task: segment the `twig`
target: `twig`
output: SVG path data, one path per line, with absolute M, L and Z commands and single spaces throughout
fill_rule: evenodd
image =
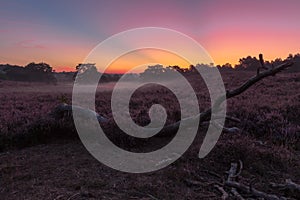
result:
M 70 116 L 73 110 L 77 111 L 83 118 L 89 118 L 96 117 L 97 119 L 100 123 L 104 122 L 108 122 L 109 120 L 95 112 L 95 111 L 78 106 L 73 105 L 69 105 L 64 103 L 56 107 L 50 114 L 52 116 L 56 118 L 61 118 L 66 115 Z
M 238 167 L 237 163 L 231 163 L 231 166 L 228 172 L 228 176 L 227 181 L 234 181 L 236 177 L 237 169 L 237 165 Z
M 225 191 L 223 187 L 220 187 L 220 186 L 216 184 L 216 185 L 213 186 L 218 189 L 222 194 L 222 200 L 226 200 L 229 196 L 227 192 Z
M 189 185 L 195 185 L 196 186 L 203 185 L 203 183 L 201 182 L 189 179 L 185 179 L 185 182 Z
M 230 121 L 238 123 L 241 123 L 241 120 L 237 118 L 232 116 L 226 115 L 225 118 Z M 224 118 L 224 116 L 221 116 L 217 115 L 215 116 L 210 120 L 216 120 L 217 119 Z
M 67 200 L 70 200 L 74 198 L 75 196 L 80 195 L 80 191 L 79 193 L 76 193 L 68 198 Z
M 232 187 L 231 192 L 238 200 L 244 200 L 244 198 L 239 194 L 235 188 L 233 188 Z
M 268 70 L 268 69 L 265 65 L 263 57 L 263 54 L 259 54 L 259 59 L 261 66 L 262 67 L 258 67 L 257 70 L 257 76 L 260 72 L 260 68 Z
M 152 195 L 151 194 L 140 191 L 137 191 L 137 193 L 148 196 L 149 197 L 154 200 L 159 200 L 159 199 Z
M 290 179 L 286 179 L 286 183 L 284 184 L 279 184 L 273 183 L 269 184 L 272 186 L 270 187 L 278 188 L 283 190 L 287 190 L 300 192 L 300 185 L 295 183 Z
M 212 122 L 202 122 L 202 124 L 210 124 L 210 123 L 214 126 L 219 129 L 221 129 L 226 133 L 232 133 L 230 134 L 235 133 L 240 133 L 241 131 L 240 129 L 236 127 L 232 127 L 228 128 L 229 127 L 222 126 L 216 122 L 214 121 L 210 121 Z
M 150 194 L 147 193 L 146 195 L 150 197 L 151 199 L 155 200 L 159 200 L 159 199 Z
M 222 179 L 223 177 L 215 172 L 207 170 L 202 170 L 202 172 L 204 172 L 208 174 L 212 175 L 218 178 Z
M 228 177 L 226 183 L 225 181 L 225 185 L 232 188 L 231 191 L 235 196 L 241 196 L 237 198 L 241 199 L 240 197 L 242 197 L 237 191 L 236 189 L 240 190 L 246 193 L 269 200 L 283 200 L 287 198 L 283 197 L 279 197 L 275 195 L 269 194 L 259 191 L 252 187 L 249 187 L 240 183 L 236 182 L 235 178 L 240 175 L 241 172 L 243 167 L 242 161 L 240 161 L 240 169 L 241 170 L 237 171 L 238 164 L 236 163 L 231 163 L 231 166 L 229 171 L 228 172 Z
M 241 171 L 241 169 L 238 173 L 237 171 L 237 167 L 238 167 L 237 163 L 231 163 L 231 166 L 228 172 L 228 177 L 226 183 L 225 181 L 225 186 L 227 182 L 235 181 L 236 178 Z M 237 192 L 236 188 L 232 188 L 231 191 L 234 195 L 235 196 L 239 199 L 241 200 L 245 199 Z M 241 165 L 240 165 L 241 167 L 243 166 Z
M 250 191 L 250 187 L 247 186 L 242 184 L 235 181 L 226 181 L 225 185 L 231 187 L 238 189 L 246 193 L 254 195 L 254 196 L 263 198 L 267 200 L 284 200 L 287 198 L 283 197 L 279 197 L 275 195 L 271 194 L 268 194 L 255 189 L 256 188 L 252 188 Z
M 62 198 L 63 197 L 65 196 L 63 195 L 59 195 L 53 200 L 57 200 Z
M 239 176 L 241 173 L 243 168 L 243 164 L 241 160 L 239 160 L 239 171 L 235 173 L 237 174 L 234 175 L 235 178 Z

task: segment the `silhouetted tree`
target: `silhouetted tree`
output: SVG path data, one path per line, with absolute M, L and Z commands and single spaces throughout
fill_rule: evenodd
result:
M 36 63 L 32 62 L 25 66 L 25 69 L 33 72 L 49 73 L 51 73 L 53 69 L 52 68 L 49 64 L 45 63 L 41 62 L 43 63 Z
M 197 71 L 194 65 L 190 65 L 188 69 L 188 72 L 193 73 L 197 72 Z
M 172 77 L 173 76 L 169 76 L 170 74 L 175 72 L 176 71 L 181 69 L 177 66 L 169 66 L 165 67 L 162 65 L 157 64 L 159 65 L 148 66 L 143 73 L 140 74 L 140 77 L 145 80 L 159 78 L 163 78 L 168 79 Z
M 169 66 L 172 68 L 176 71 L 180 73 L 184 73 L 185 71 L 186 70 L 176 65 L 172 66 Z
M 253 57 L 249 56 L 245 58 L 241 58 L 239 61 L 239 64 L 237 65 L 235 65 L 235 69 L 241 70 L 239 69 L 253 70 L 257 70 L 257 67 L 261 65 L 260 64 L 259 60 L 255 57 Z
M 24 67 L 25 73 L 28 77 L 29 82 L 30 81 L 39 82 L 56 83 L 57 81 L 52 72 L 53 69 L 52 68 L 49 64 L 43 62 L 39 63 L 35 63 L 33 62 L 31 63 L 30 63 Z
M 154 65 L 152 66 L 148 66 L 147 69 L 145 69 L 143 73 L 140 74 L 141 78 L 145 79 L 152 78 L 156 76 L 156 77 L 160 77 L 164 72 L 165 71 L 162 65 Z
M 94 63 L 81 63 L 76 66 L 76 73 L 74 75 L 74 80 L 75 78 L 81 83 L 87 83 L 85 84 L 94 83 L 98 79 L 100 75 L 98 71 L 97 72 L 96 64 Z M 77 79 L 76 77 L 77 75 Z
M 32 62 L 25 66 L 25 67 L 9 65 L 5 65 L 2 70 L 5 74 L 5 78 L 9 80 L 21 81 L 42 82 L 52 83 L 56 83 L 57 81 L 52 72 L 52 67 L 49 65 L 45 63 L 36 63 Z
M 229 63 L 228 63 L 221 65 L 217 65 L 216 67 L 221 70 L 232 70 L 233 68 L 231 64 Z

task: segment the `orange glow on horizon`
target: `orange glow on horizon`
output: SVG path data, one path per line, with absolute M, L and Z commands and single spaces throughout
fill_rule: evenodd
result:
M 164 66 L 168 66 L 177 65 L 183 68 L 185 68 L 189 67 L 190 63 L 184 59 L 179 56 L 169 52 L 161 50 L 153 49 L 146 49 L 142 50 L 139 50 L 131 52 L 120 57 L 111 64 L 105 71 L 105 73 L 115 73 L 122 74 L 127 72 L 132 69 L 134 73 L 139 73 L 143 71 L 146 67 L 146 66 L 154 64 L 160 64 Z M 138 69 L 134 69 L 134 68 L 142 65 L 146 65 L 143 67 L 139 67 Z M 100 68 L 98 70 L 102 72 Z

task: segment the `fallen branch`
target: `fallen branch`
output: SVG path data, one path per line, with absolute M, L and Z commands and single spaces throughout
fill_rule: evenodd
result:
M 228 193 L 224 190 L 224 188 L 216 184 L 216 185 L 213 186 L 218 189 L 222 194 L 222 198 L 221 196 L 222 200 L 225 200 L 229 197 Z
M 67 200 L 70 200 L 79 195 L 80 195 L 80 192 L 76 193 L 68 198 Z
M 237 198 L 242 199 L 244 198 L 236 191 L 239 190 L 245 193 L 253 195 L 253 196 L 263 198 L 267 200 L 284 200 L 287 198 L 283 197 L 279 197 L 275 195 L 271 194 L 268 194 L 255 189 L 255 188 L 247 186 L 243 184 L 239 183 L 235 180 L 240 174 L 243 166 L 241 160 L 240 163 L 240 167 L 239 171 L 237 170 L 238 164 L 236 163 L 231 163 L 231 166 L 228 172 L 228 177 L 226 183 L 225 181 L 225 186 L 231 187 L 232 188 L 231 191 Z
M 225 181 L 225 186 L 227 182 L 231 182 L 235 181 L 235 180 L 240 173 L 241 169 L 238 173 L 237 171 L 237 167 L 238 167 L 237 163 L 231 163 L 231 166 L 228 172 L 228 177 L 226 183 Z M 231 191 L 234 195 L 235 196 L 239 199 L 242 200 L 244 199 L 238 192 L 236 189 L 237 188 L 231 188 Z M 242 163 L 241 166 L 242 168 Z M 240 162 L 241 164 L 241 161 Z
M 187 184 L 188 185 L 194 186 L 192 185 L 196 186 L 199 186 L 204 184 L 202 182 L 190 179 L 186 179 L 184 180 Z
M 202 172 L 206 173 L 220 179 L 224 178 L 223 177 L 215 172 L 207 170 L 202 170 Z
M 241 160 L 239 160 L 239 171 L 237 172 L 236 170 L 235 175 L 232 176 L 232 178 L 236 178 L 236 177 L 240 176 L 241 173 L 243 169 L 243 164 Z
M 253 195 L 253 196 L 263 198 L 267 200 L 286 200 L 286 198 L 284 197 L 279 197 L 275 195 L 271 194 L 268 194 L 255 189 L 256 188 L 251 188 L 247 186 L 237 182 L 233 181 L 226 181 L 225 185 L 229 187 L 232 187 L 237 189 L 243 192 Z
M 232 116 L 230 116 L 226 115 L 225 118 L 227 120 L 238 123 L 241 123 L 241 120 Z M 221 116 L 217 115 L 215 116 L 210 120 L 216 120 L 217 119 L 224 118 L 224 116 Z
M 228 128 L 229 127 L 222 126 L 219 124 L 213 121 L 211 121 L 212 125 L 219 129 L 224 129 L 222 130 L 226 133 L 232 133 L 230 134 L 236 133 L 240 133 L 241 131 L 240 129 L 236 127 L 232 127 Z M 202 124 L 208 124 L 211 122 L 202 122 Z
M 50 113 L 50 115 L 57 119 L 62 118 L 66 116 L 71 116 L 72 114 L 72 110 L 76 110 L 82 117 L 83 118 L 89 119 L 93 117 L 96 117 L 99 122 L 102 123 L 104 122 L 105 123 L 109 121 L 109 120 L 95 112 L 95 111 L 78 106 L 65 104 L 61 104 L 55 108 L 53 112 Z
M 281 190 L 285 190 L 296 191 L 300 193 L 300 185 L 295 183 L 290 179 L 286 179 L 286 183 L 284 184 L 279 184 L 273 183 L 269 184 L 271 185 L 271 187 L 277 188 Z
M 239 194 L 235 188 L 233 188 L 232 187 L 231 192 L 235 197 L 236 199 L 240 200 L 244 200 L 244 198 Z
M 253 85 L 263 79 L 267 77 L 275 75 L 283 70 L 288 68 L 294 64 L 293 62 L 287 62 L 270 69 L 267 70 L 261 73 L 259 73 L 246 81 L 246 82 L 239 87 L 233 90 L 229 91 L 227 91 L 225 96 L 223 96 L 219 97 L 214 106 L 218 106 L 217 107 L 226 99 L 228 99 L 236 96 L 242 93 L 252 86 Z

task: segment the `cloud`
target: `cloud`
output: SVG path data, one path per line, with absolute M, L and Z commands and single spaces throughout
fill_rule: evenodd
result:
M 17 43 L 18 48 L 19 47 L 24 48 L 29 48 L 42 49 L 46 49 L 46 46 L 43 45 L 34 40 L 24 40 Z

